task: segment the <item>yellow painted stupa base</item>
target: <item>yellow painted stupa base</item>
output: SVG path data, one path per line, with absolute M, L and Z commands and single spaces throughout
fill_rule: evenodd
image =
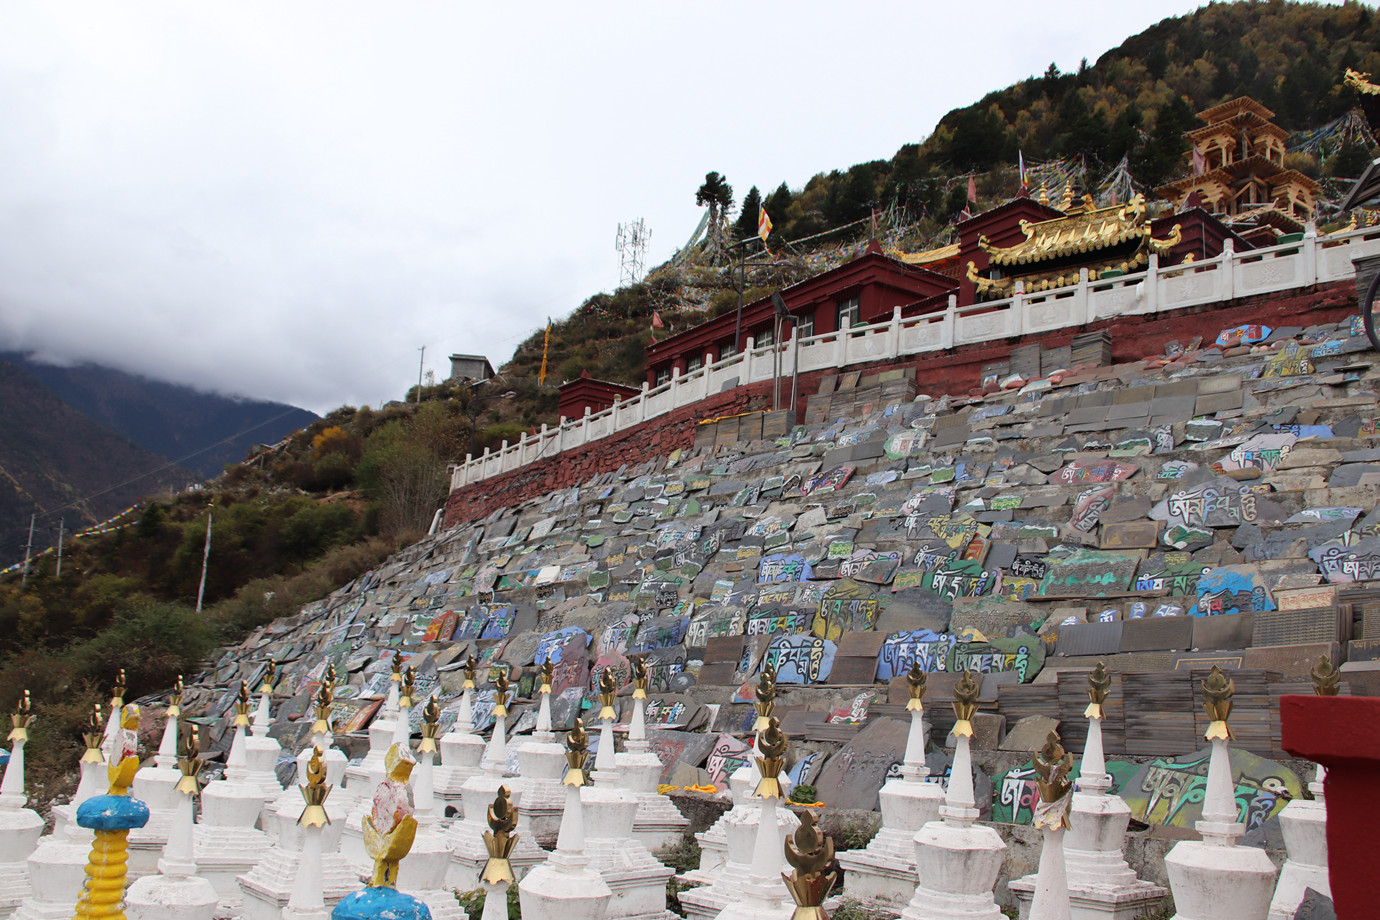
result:
M 128 845 L 128 830 L 96 830 L 86 870 L 87 879 L 75 909 L 74 920 L 109 920 L 113 918 L 124 918 L 124 893 L 127 880 Z

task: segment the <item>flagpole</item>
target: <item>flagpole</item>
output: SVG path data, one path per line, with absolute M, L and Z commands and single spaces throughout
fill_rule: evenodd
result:
M 203 556 L 203 563 L 195 611 L 199 614 L 202 610 L 205 586 L 206 582 L 212 531 L 212 513 L 208 507 L 208 517 Z
M 548 323 L 545 334 L 542 361 L 539 373 L 539 385 L 544 385 L 547 371 L 547 363 L 551 325 L 551 321 L 548 316 Z

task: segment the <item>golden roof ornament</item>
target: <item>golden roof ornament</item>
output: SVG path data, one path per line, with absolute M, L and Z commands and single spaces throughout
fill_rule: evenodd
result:
M 363 819 L 363 835 L 366 852 L 376 862 L 369 887 L 396 887 L 399 863 L 409 853 L 415 839 L 417 824 L 408 795 L 407 781 L 415 762 L 410 750 L 403 744 L 393 744 L 385 756 L 386 779 L 376 787 L 371 811 Z
M 400 694 L 399 703 L 400 708 L 405 707 L 409 708 L 413 705 L 412 701 L 415 690 L 415 668 L 409 665 L 406 669 Z
M 175 787 L 176 792 L 194 796 L 200 791 L 199 774 L 204 765 L 200 758 L 199 731 L 197 725 L 188 725 L 181 733 L 178 746 L 178 765 L 181 775 Z
M 11 717 L 12 729 L 6 738 L 10 741 L 28 741 L 28 727 L 33 718 L 30 692 L 26 689 L 17 701 L 15 710 Z
M 540 666 L 540 692 L 548 694 L 552 692 L 554 669 L 554 662 L 549 659 Z
M 923 712 L 922 700 L 927 687 L 927 674 L 916 661 L 911 667 L 906 676 L 909 697 L 906 707 L 907 711 Z
M 1207 679 L 1201 682 L 1206 712 L 1211 720 L 1209 727 L 1204 736 L 1209 740 L 1219 739 L 1226 740 L 1234 737 L 1227 722 L 1232 709 L 1232 698 L 1234 694 L 1234 681 L 1226 676 L 1219 665 L 1214 665 Z
M 970 671 L 964 671 L 954 690 L 953 708 L 957 719 L 951 734 L 957 737 L 973 737 L 974 732 L 971 721 L 977 709 L 977 702 L 980 690 Z
M 471 653 L 467 658 L 463 668 L 465 677 L 462 689 L 474 689 L 476 686 L 476 674 L 478 666 L 477 658 Z
M 1050 200 L 1047 186 L 1045 182 L 1042 182 L 1040 188 L 1038 198 L 1039 203 L 1048 207 Z
M 779 799 L 783 797 L 778 775 L 784 768 L 789 739 L 780 729 L 779 719 L 771 715 L 765 730 L 758 737 L 757 746 L 761 756 L 755 758 L 761 777 L 753 793 L 763 798 Z
M 1033 824 L 1036 828 L 1052 830 L 1071 828 L 1068 813 L 1072 800 L 1070 794 L 1074 784 L 1067 778 L 1073 766 L 1073 756 L 1065 750 L 1057 732 L 1051 730 L 1042 749 L 1036 753 L 1033 759 L 1033 767 L 1037 775 L 1036 783 L 1041 801 L 1036 806 Z
M 1319 696 L 1335 696 L 1339 694 L 1341 674 L 1340 670 L 1333 666 L 1328 655 L 1321 655 L 1318 663 L 1310 672 L 1315 694 Z
M 438 749 L 436 740 L 439 733 L 440 708 L 437 699 L 433 696 L 429 700 L 423 711 L 423 721 L 418 749 L 418 753 L 435 753 Z
M 260 690 L 264 694 L 272 694 L 276 678 L 276 663 L 270 659 L 267 664 Z
M 1088 694 L 1090 702 L 1083 715 L 1088 718 L 1101 719 L 1104 715 L 1104 706 L 1112 681 L 1106 670 L 1104 662 L 1099 661 L 1089 675 L 1088 680 Z
M 616 718 L 617 714 L 614 705 L 616 698 L 617 687 L 612 668 L 606 666 L 601 672 L 599 678 L 599 693 L 602 706 L 599 715 L 600 720 Z
M 333 691 L 329 683 L 322 683 L 317 690 L 315 709 L 315 720 L 311 729 L 312 734 L 324 735 L 331 733 L 332 729 L 330 722 L 330 717 L 333 706 Z
M 1065 187 L 1062 200 L 1059 209 L 1066 213 L 1072 210 L 1074 197 L 1072 182 L 1070 180 Z
M 87 728 L 82 733 L 86 749 L 79 763 L 103 763 L 102 749 L 104 730 L 104 721 L 101 704 L 96 702 L 88 719 Z
M 494 680 L 495 686 L 495 704 L 493 712 L 494 717 L 506 717 L 508 713 L 506 705 L 508 701 L 510 685 L 506 668 L 500 667 Z
M 125 668 L 120 668 L 118 674 L 118 676 L 112 690 L 112 696 L 110 705 L 113 710 L 124 705 L 124 696 L 127 688 Z
M 178 675 L 173 689 L 170 695 L 166 716 L 170 719 L 179 717 L 182 698 L 184 693 L 184 683 L 182 675 Z
M 519 836 L 514 833 L 517 823 L 517 811 L 510 801 L 508 786 L 500 786 L 493 802 L 487 810 L 488 831 L 484 832 L 483 838 L 488 854 L 481 876 L 482 881 L 489 884 L 504 882 L 511 884 L 516 881 L 509 859 Z
M 629 656 L 633 683 L 635 688 L 632 699 L 646 699 L 649 677 L 645 662 L 641 655 Z
M 788 875 L 783 872 L 782 877 L 796 905 L 792 920 L 829 920 L 823 905 L 837 883 L 839 874 L 832 839 L 817 829 L 813 813 L 806 811 L 801 817 L 800 826 L 784 840 L 785 857 L 794 870 Z
M 1380 87 L 1370 82 L 1371 72 L 1360 72 L 1348 67 L 1344 75 L 1343 84 L 1359 93 L 1371 95 L 1380 94 Z
M 307 784 L 299 787 L 305 802 L 305 806 L 297 822 L 302 827 L 323 827 L 330 824 L 330 819 L 324 808 L 324 803 L 328 797 L 332 787 L 326 785 L 327 769 L 322 759 L 322 751 L 320 747 L 314 747 L 312 756 L 306 766 Z
M 763 666 L 762 672 L 755 690 L 756 699 L 754 705 L 757 716 L 753 726 L 753 731 L 759 733 L 765 730 L 774 710 L 774 702 L 777 695 L 776 680 L 776 671 L 773 665 L 768 664 Z
M 576 718 L 572 729 L 568 734 L 566 740 L 566 757 L 568 765 L 568 769 L 562 780 L 562 785 L 581 786 L 585 784 L 584 770 L 588 757 L 588 735 L 584 728 L 582 719 Z
M 242 680 L 239 688 L 235 705 L 236 714 L 232 724 L 236 726 L 247 726 L 251 723 L 249 719 L 250 697 L 247 681 Z

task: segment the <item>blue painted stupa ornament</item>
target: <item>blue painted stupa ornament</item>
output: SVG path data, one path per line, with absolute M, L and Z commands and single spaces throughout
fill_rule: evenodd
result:
M 130 796 L 129 791 L 140 765 L 137 742 L 140 713 L 139 706 L 129 705 L 122 708 L 120 726 L 113 736 L 114 745 L 108 768 L 109 792 L 86 800 L 77 808 L 77 825 L 94 831 L 94 839 L 86 871 L 87 879 L 76 906 L 74 916 L 78 920 L 111 920 L 124 917 L 122 907 L 127 878 L 128 831 L 146 826 L 151 812 L 145 803 Z
M 424 902 L 396 889 L 400 861 L 410 852 L 417 830 L 417 824 L 408 795 L 407 780 L 416 761 L 407 746 L 394 744 L 385 757 L 386 780 L 377 786 L 371 812 L 363 818 L 365 848 L 376 864 L 370 886 L 342 898 L 332 912 L 332 920 L 431 920 L 431 912 Z

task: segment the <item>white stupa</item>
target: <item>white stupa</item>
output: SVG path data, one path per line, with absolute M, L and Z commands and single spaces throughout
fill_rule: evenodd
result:
M 648 677 L 645 664 L 639 656 L 631 656 L 634 688 L 633 710 L 624 751 L 616 756 L 617 769 L 623 786 L 637 797 L 638 807 L 632 828 L 632 835 L 646 847 L 654 852 L 675 844 L 681 839 L 689 823 L 667 796 L 656 791 L 664 768 L 659 758 L 650 752 L 646 726 L 646 705 Z
M 399 890 L 412 895 L 428 905 L 434 920 L 467 920 L 467 915 L 445 883 L 452 855 L 449 839 L 441 832 L 434 790 L 434 760 L 437 750 L 439 707 L 433 697 L 424 710 L 422 737 L 410 776 L 414 815 L 417 822 L 417 830 L 404 871 L 400 875 Z
M 395 651 L 393 658 L 388 690 L 382 711 L 377 714 L 369 725 L 369 749 L 364 758 L 357 764 L 350 764 L 346 771 L 346 785 L 354 787 L 353 791 L 357 798 L 370 799 L 376 786 L 386 778 L 383 763 L 388 749 L 394 743 L 403 677 L 402 651 Z
M 136 879 L 154 872 L 168 842 L 174 816 L 185 796 L 176 790 L 183 776 L 178 767 L 178 725 L 184 680 L 179 675 L 169 701 L 162 738 L 153 766 L 141 768 L 135 778 L 132 794 L 150 808 L 150 817 L 145 825 L 131 830 L 128 837 L 130 878 Z
M 845 895 L 861 900 L 876 899 L 898 911 L 905 907 L 913 896 L 916 883 L 915 836 L 925 824 L 939 819 L 939 810 L 944 801 L 944 792 L 939 783 L 931 781 L 925 755 L 928 739 L 922 703 L 926 679 L 924 670 L 914 665 L 908 674 L 910 727 L 900 776 L 885 783 L 879 792 L 882 826 L 865 849 L 840 852 L 837 859 L 845 871 Z
M 275 684 L 276 668 L 273 662 L 269 660 L 260 690 L 260 698 L 251 723 L 251 734 L 246 739 L 246 778 L 262 787 L 272 801 L 284 787 L 277 777 L 277 765 L 282 749 L 278 741 L 269 735 L 272 726 L 271 699 Z M 267 821 L 268 814 L 261 816 L 261 821 Z
M 236 877 L 251 870 L 272 844 L 267 835 L 255 826 L 268 795 L 258 784 L 243 781 L 247 767 L 244 741 L 249 721 L 249 703 L 246 692 L 236 704 L 232 729 L 234 734 L 226 766 L 226 778 L 209 783 L 202 792 L 200 823 L 195 826 L 193 844 L 194 859 L 202 876 L 213 884 L 226 910 L 238 911 L 242 898 Z
M 459 819 L 463 818 L 463 784 L 478 772 L 485 749 L 484 741 L 474 732 L 472 703 L 475 686 L 475 673 L 478 666 L 476 659 L 471 654 L 464 667 L 465 676 L 457 718 L 452 728 L 439 739 L 441 762 L 435 773 L 435 792 L 442 810 L 455 808 Z
M 11 745 L 10 756 L 0 783 L 0 917 L 9 917 L 32 894 L 27 860 L 34 851 L 44 826 L 44 820 L 33 810 L 28 808 L 24 782 L 24 749 L 28 739 L 27 728 L 32 719 L 29 693 L 26 689 L 21 697 L 11 718 L 12 728 L 8 736 Z
M 553 846 L 558 835 L 566 794 L 561 782 L 566 768 L 565 750 L 556 742 L 552 726 L 550 705 L 552 669 L 551 662 L 546 662 L 540 672 L 539 704 L 536 724 L 532 737 L 518 746 L 519 780 L 508 786 L 521 789 L 522 813 L 538 844 Z

